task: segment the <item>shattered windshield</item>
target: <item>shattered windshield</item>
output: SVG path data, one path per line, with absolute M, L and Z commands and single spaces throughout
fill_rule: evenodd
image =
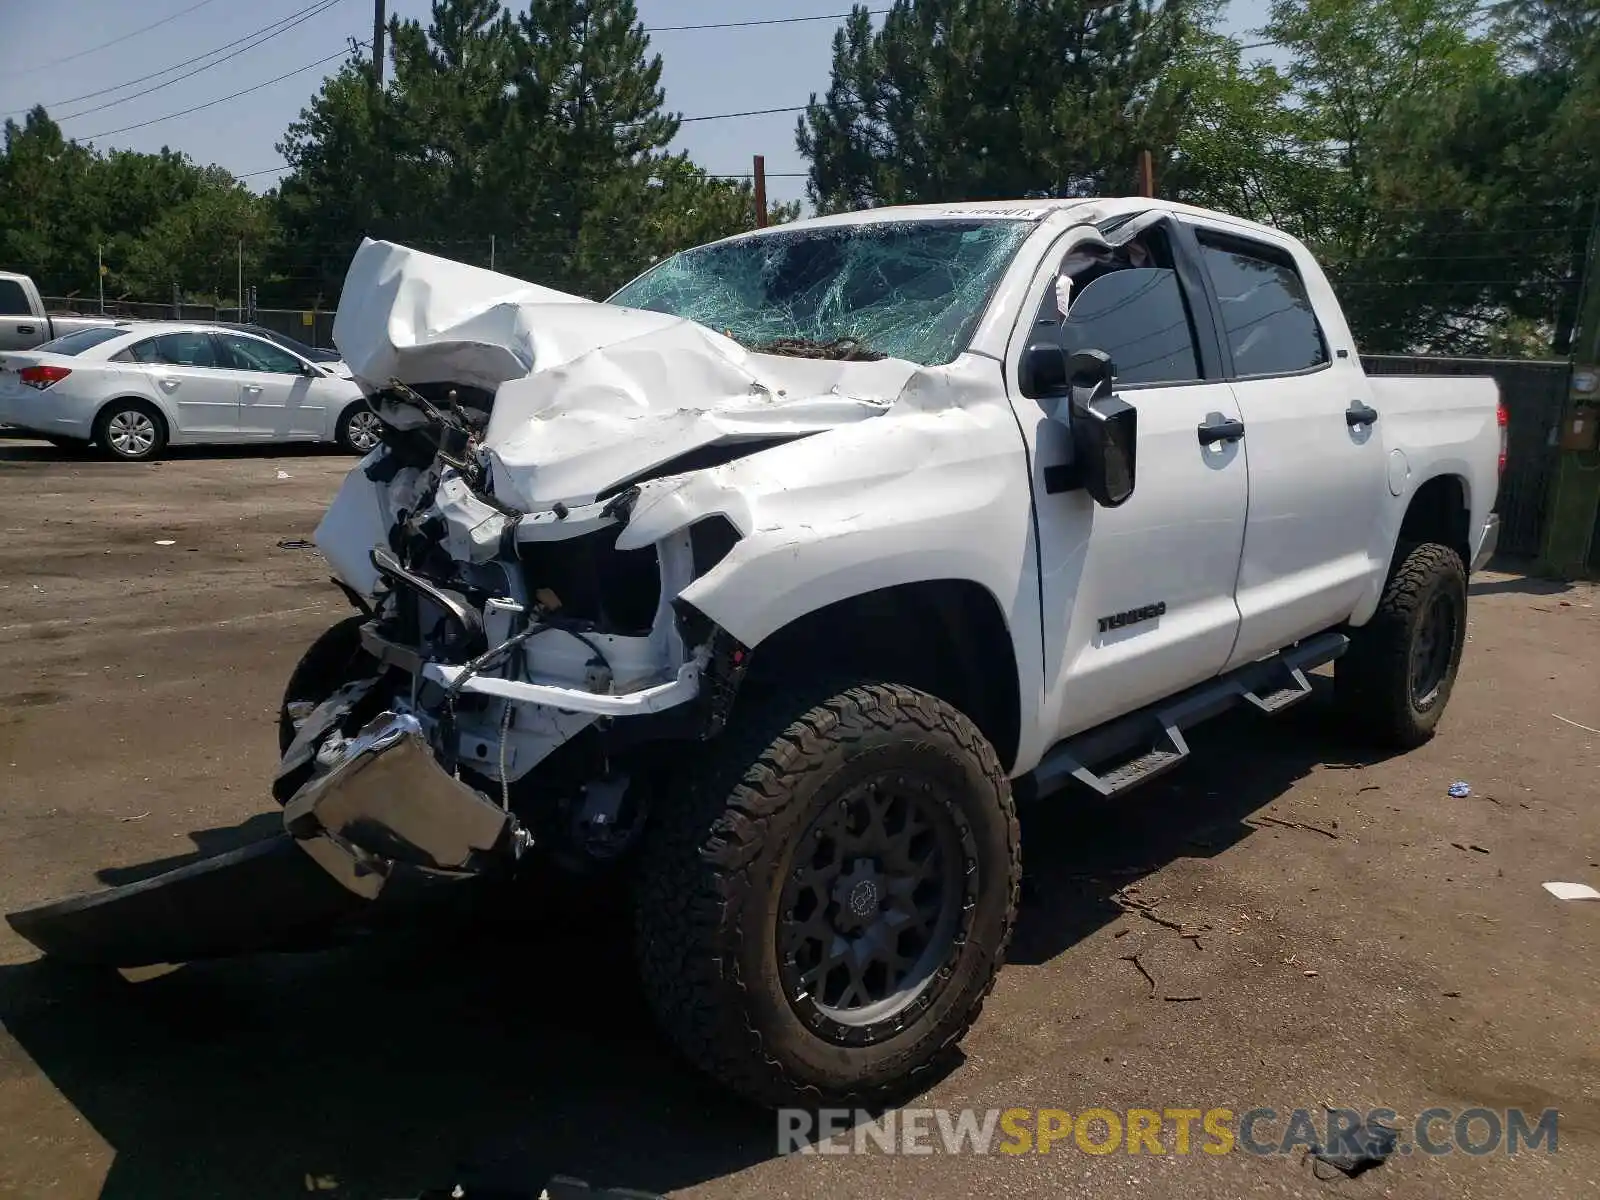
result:
M 929 367 L 949 362 L 965 349 L 999 278 L 1034 225 L 1021 219 L 891 221 L 782 231 L 691 249 L 669 258 L 611 297 L 610 303 L 683 317 L 727 334 L 754 350 L 819 357 L 866 359 L 891 356 Z

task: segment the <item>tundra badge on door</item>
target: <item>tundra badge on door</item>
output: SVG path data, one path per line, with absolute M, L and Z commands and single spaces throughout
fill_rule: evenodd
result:
M 1167 606 L 1163 600 L 1152 604 L 1102 617 L 1098 619 L 1098 631 L 1102 633 L 1156 618 L 1165 614 Z

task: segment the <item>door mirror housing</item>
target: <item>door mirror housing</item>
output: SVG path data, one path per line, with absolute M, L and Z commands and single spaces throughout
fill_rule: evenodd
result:
M 1114 396 L 1114 364 L 1104 351 L 1085 350 L 1074 353 L 1068 361 L 1071 419 L 1074 449 L 1083 487 L 1097 504 L 1109 508 L 1119 507 L 1131 497 L 1135 489 L 1137 434 L 1137 409 Z
M 1018 367 L 1022 394 L 1032 399 L 1046 399 L 1066 395 L 1068 387 L 1068 359 L 1058 342 L 1040 339 L 1028 345 Z
M 1115 372 L 1110 355 L 1098 350 L 1080 350 L 1068 357 L 1058 348 L 1053 348 L 1065 375 L 1051 418 L 1069 429 L 1072 447 L 1072 463 L 1045 469 L 1046 490 L 1052 493 L 1082 488 L 1102 507 L 1115 508 L 1126 502 L 1134 492 L 1136 475 L 1137 409 L 1113 395 Z

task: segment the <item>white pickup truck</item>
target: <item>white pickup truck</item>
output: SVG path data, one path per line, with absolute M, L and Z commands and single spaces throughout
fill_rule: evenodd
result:
M 112 318 L 49 315 L 33 280 L 25 275 L 0 271 L 0 352 L 33 349 L 66 334 L 84 329 L 116 324 Z
M 1429 738 L 1449 698 L 1465 639 L 1468 571 L 1493 551 L 1504 422 L 1492 380 L 1366 377 L 1330 284 L 1303 245 L 1271 229 L 1179 205 L 1129 199 L 938 205 L 830 216 L 752 233 L 669 257 L 602 305 L 377 242 L 355 255 L 334 336 L 384 421 L 384 443 L 348 476 L 316 539 L 358 612 L 316 642 L 292 676 L 281 713 L 283 838 L 156 881 L 11 915 L 16 928 L 54 954 L 121 962 L 170 961 L 268 944 L 267 910 L 303 935 L 317 883 L 356 907 L 463 879 L 583 871 L 635 889 L 638 963 L 661 1026 L 691 1061 L 758 1102 L 868 1101 L 914 1082 L 973 1022 L 1003 960 L 1017 909 L 1022 860 L 1015 800 L 1081 789 L 1111 797 L 1184 761 L 1189 727 L 1237 702 L 1271 713 L 1310 694 L 1307 671 L 1334 661 L 1336 701 L 1373 736 L 1406 747 Z M 266 860 L 298 864 L 295 885 L 268 902 Z M 256 924 L 249 936 L 226 928 L 230 908 Z

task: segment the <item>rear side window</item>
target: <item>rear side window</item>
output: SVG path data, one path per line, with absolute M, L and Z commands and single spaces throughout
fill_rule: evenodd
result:
M 40 352 L 61 355 L 73 356 L 100 344 L 126 335 L 127 330 L 111 327 L 86 329 L 63 335 L 36 348 Z
M 1068 355 L 1080 350 L 1101 350 L 1110 355 L 1119 387 L 1197 381 L 1202 377 L 1189 313 L 1175 271 L 1155 268 L 1122 269 L 1095 279 L 1070 303 L 1070 311 L 1060 330 L 1061 345 Z
M 201 332 L 181 332 L 162 335 L 141 341 L 114 356 L 112 360 L 168 365 L 178 365 L 202 367 L 219 367 L 213 341 L 208 334 Z
M 14 280 L 0 279 L 0 316 L 28 316 L 32 314 L 26 295 L 20 283 Z
M 1241 242 L 1214 240 L 1200 236 L 1202 255 L 1220 303 L 1223 333 L 1231 349 L 1235 374 L 1246 377 L 1296 373 L 1325 365 L 1330 361 L 1327 346 L 1303 282 L 1291 261 L 1268 248 Z

